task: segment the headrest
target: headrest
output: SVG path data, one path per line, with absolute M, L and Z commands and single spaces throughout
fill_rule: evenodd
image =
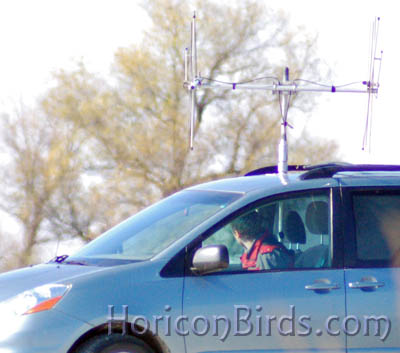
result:
M 306 224 L 308 229 L 311 233 L 318 234 L 328 234 L 329 226 L 329 211 L 328 204 L 323 201 L 314 201 L 308 205 L 306 213 Z
M 284 235 L 291 243 L 295 243 L 306 244 L 306 237 L 305 228 L 302 220 L 299 214 L 295 211 L 290 211 L 287 216 L 283 228 Z

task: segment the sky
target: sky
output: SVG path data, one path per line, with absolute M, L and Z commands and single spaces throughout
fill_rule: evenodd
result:
M 397 43 L 400 26 L 397 16 L 396 2 L 388 0 L 373 1 L 345 0 L 328 1 L 312 0 L 265 0 L 272 8 L 285 10 L 290 16 L 292 26 L 303 26 L 311 33 L 319 33 L 318 56 L 332 71 L 332 81 L 325 83 L 339 85 L 355 81 L 368 80 L 370 56 L 371 28 L 375 17 L 380 16 L 378 48 L 384 50 L 381 70 L 379 94 L 373 105 L 371 144 L 368 152 L 362 151 L 362 144 L 367 114 L 367 94 L 325 93 L 318 96 L 314 109 L 307 119 L 289 114 L 289 121 L 299 130 L 305 126 L 311 135 L 318 138 L 335 140 L 339 145 L 341 159 L 349 162 L 380 163 L 400 163 L 400 156 L 397 152 L 400 142 L 397 136 L 400 126 L 397 108 L 397 80 L 399 76 L 400 50 Z M 13 109 L 21 104 L 34 105 L 36 100 L 52 85 L 52 73 L 56 70 L 73 68 L 76 62 L 82 60 L 90 71 L 106 75 L 110 70 L 114 54 L 118 47 L 126 47 L 140 40 L 141 32 L 150 22 L 136 0 L 1 0 L 0 5 L 0 42 L 1 46 L 0 67 L 0 112 L 12 113 Z M 313 80 L 312 76 L 303 78 Z M 191 14 L 187 14 L 189 23 Z

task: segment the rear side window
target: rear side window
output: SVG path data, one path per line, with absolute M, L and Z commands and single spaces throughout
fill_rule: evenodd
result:
M 353 207 L 355 223 L 356 237 L 356 255 L 359 264 L 386 267 L 400 267 L 400 193 L 386 192 L 375 191 L 377 192 L 357 193 L 353 195 Z

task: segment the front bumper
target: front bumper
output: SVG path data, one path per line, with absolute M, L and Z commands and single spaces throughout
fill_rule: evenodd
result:
M 5 320 L 0 317 L 0 353 L 67 353 L 70 348 L 79 337 L 92 328 L 92 326 L 82 321 L 67 315 L 54 309 L 47 311 L 16 317 L 12 320 Z

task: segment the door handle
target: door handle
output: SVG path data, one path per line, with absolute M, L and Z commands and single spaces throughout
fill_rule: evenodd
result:
M 332 283 L 330 280 L 326 279 L 318 279 L 314 281 L 314 283 L 306 285 L 305 288 L 307 290 L 312 290 L 318 293 L 325 293 L 330 291 L 331 290 L 339 289 L 341 287 L 336 283 Z
M 358 281 L 354 282 L 351 282 L 348 284 L 350 288 L 355 289 L 375 289 L 379 287 L 383 287 L 384 285 L 384 283 L 383 282 L 371 281 Z
M 337 289 L 341 288 L 340 287 L 339 285 L 335 283 L 330 283 L 319 282 L 308 285 L 306 285 L 305 288 L 306 290 L 323 291 L 327 291 Z

